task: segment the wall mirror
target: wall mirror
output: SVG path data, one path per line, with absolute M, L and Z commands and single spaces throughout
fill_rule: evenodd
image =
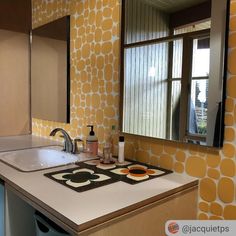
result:
M 70 41 L 70 16 L 66 16 L 32 30 L 31 39 L 31 103 L 32 117 L 40 119 L 61 122 L 66 123 L 70 123 L 70 51 L 69 47 Z
M 227 29 L 229 1 L 225 0 L 164 0 L 122 0 L 122 36 L 121 53 L 122 57 L 121 74 L 121 91 L 122 131 L 126 133 L 157 138 L 187 142 L 208 146 L 221 147 L 223 142 L 223 130 L 225 86 L 227 49 Z

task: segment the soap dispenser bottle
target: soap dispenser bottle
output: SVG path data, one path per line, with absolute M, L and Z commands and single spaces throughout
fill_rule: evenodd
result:
M 98 140 L 93 129 L 95 127 L 92 125 L 88 125 L 86 126 L 91 128 L 89 134 L 86 139 L 86 148 L 87 152 L 91 153 L 93 156 L 97 156 L 98 152 Z

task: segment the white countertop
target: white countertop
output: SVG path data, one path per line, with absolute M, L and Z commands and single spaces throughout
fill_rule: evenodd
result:
M 96 224 L 108 219 L 111 214 L 118 216 L 125 213 L 125 208 L 134 209 L 139 207 L 143 204 L 147 204 L 149 200 L 162 195 L 162 198 L 179 191 L 185 186 L 193 186 L 197 184 L 195 178 L 189 177 L 174 173 L 133 185 L 122 182 L 118 182 L 108 185 L 79 193 L 52 180 L 44 176 L 43 174 L 58 170 L 72 168 L 77 166 L 72 165 L 50 169 L 34 172 L 21 172 L 1 162 L 0 163 L 0 177 L 8 184 L 36 205 L 39 205 L 41 210 L 43 209 L 51 214 L 48 215 L 55 217 L 53 220 L 58 219 L 56 223 L 60 222 L 64 222 L 75 231 L 80 231 L 96 225 Z

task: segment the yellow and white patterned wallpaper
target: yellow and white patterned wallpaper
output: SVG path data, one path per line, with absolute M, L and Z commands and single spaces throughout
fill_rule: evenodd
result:
M 120 14 L 120 0 L 32 0 L 33 8 L 33 28 L 68 14 L 71 14 L 71 124 L 64 124 L 33 119 L 32 130 L 35 135 L 48 137 L 49 132 L 56 127 L 61 127 L 67 130 L 72 137 L 85 137 L 88 132 L 86 125 L 91 123 L 96 125 L 95 130 L 101 144 L 104 140 L 106 134 L 110 129 L 111 125 L 118 125 L 119 113 L 119 76 Z M 125 151 L 127 157 L 171 169 L 179 173 L 197 177 L 200 181 L 199 192 L 198 219 L 236 219 L 236 190 L 235 186 L 236 176 L 236 138 L 235 134 L 236 124 L 236 9 L 236 0 L 231 0 L 229 51 L 226 110 L 225 115 L 225 139 L 223 148 L 220 150 L 166 141 L 127 136 Z

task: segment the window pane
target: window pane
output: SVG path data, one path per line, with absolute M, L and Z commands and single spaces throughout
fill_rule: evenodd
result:
M 191 89 L 191 100 L 189 106 L 189 122 L 188 120 L 189 133 L 194 134 L 199 134 L 206 135 L 207 129 L 206 130 L 207 122 L 207 118 L 208 98 L 208 80 L 206 79 L 203 79 L 199 80 L 192 80 Z
M 139 0 L 126 0 L 126 10 L 125 19 L 126 23 L 125 34 L 125 43 L 127 44 L 137 42 L 164 37 L 169 35 L 169 18 L 168 14 L 161 11 L 156 7 L 152 3 L 152 5 L 147 2 Z
M 165 138 L 166 136 L 166 124 L 167 113 L 166 109 L 167 105 L 167 87 L 168 65 L 168 43 L 161 43 L 152 45 L 134 48 L 125 49 L 124 87 L 123 127 L 123 132 L 154 137 Z
M 173 63 L 172 74 L 172 78 L 181 78 L 182 76 L 182 63 L 183 47 L 183 40 L 181 39 L 179 40 L 177 40 L 173 41 Z
M 172 138 L 170 139 L 178 140 L 179 138 L 179 119 L 180 103 L 181 85 L 181 81 L 173 81 L 172 84 L 171 104 L 171 126 L 169 127 L 172 127 L 170 137 Z
M 193 44 L 193 56 L 192 73 L 192 77 L 200 77 L 209 76 L 210 57 L 210 48 L 206 45 L 204 49 L 204 43 L 200 43 L 205 41 L 202 40 L 204 39 L 194 39 Z M 206 40 L 207 43 L 207 37 L 205 40 Z M 205 44 L 207 44 L 206 42 Z

